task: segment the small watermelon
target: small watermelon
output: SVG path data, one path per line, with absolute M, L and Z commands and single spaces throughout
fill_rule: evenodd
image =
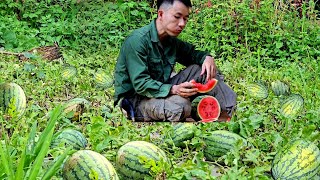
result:
M 206 93 L 210 91 L 217 85 L 218 81 L 218 80 L 214 78 L 212 79 L 211 79 L 204 84 L 200 83 L 198 83 L 194 80 L 189 81 L 194 84 L 195 88 L 197 88 L 199 93 Z
M 271 82 L 271 88 L 275 95 L 277 96 L 284 95 L 288 95 L 289 93 L 289 86 L 286 84 L 278 80 L 276 81 Z
M 68 180 L 90 180 L 94 179 L 109 180 L 119 180 L 119 178 L 115 169 L 109 160 L 107 159 L 102 155 L 94 151 L 88 150 L 80 150 L 72 154 L 72 156 L 68 158 L 64 164 L 62 172 L 63 178 L 63 179 Z
M 289 117 L 294 118 L 303 108 L 304 101 L 302 96 L 298 94 L 293 94 L 288 97 L 288 98 L 284 100 L 281 107 L 280 112 L 284 117 Z
M 205 148 L 204 149 L 204 155 L 208 161 L 214 161 L 218 158 L 224 155 L 233 149 L 238 141 L 242 141 L 244 147 L 245 146 L 247 145 L 247 141 L 239 135 L 235 133 L 229 131 L 223 130 L 217 130 L 212 132 L 208 134 L 210 135 L 204 137 Z
M 145 167 L 143 162 L 142 162 L 140 158 L 145 159 L 148 161 L 154 160 L 156 163 L 162 159 L 166 162 L 170 162 L 165 153 L 165 152 L 155 145 L 151 143 L 144 141 L 132 141 L 123 145 L 118 151 L 116 157 L 116 164 L 117 170 L 124 178 L 122 179 L 131 179 L 138 180 L 146 178 L 151 178 L 150 171 L 150 167 Z
M 110 75 L 106 73 L 106 72 L 102 70 L 98 70 L 98 71 L 94 73 L 94 79 L 98 87 L 105 88 L 109 88 L 113 86 L 114 82 L 114 78 Z
M 91 103 L 87 100 L 83 98 L 75 98 L 71 99 L 64 104 L 64 112 L 68 117 L 71 113 L 72 116 L 70 117 L 75 120 L 78 119 L 81 114 L 87 109 L 90 104 Z
M 24 113 L 26 109 L 26 97 L 24 91 L 18 84 L 14 83 L 4 83 L 0 84 L 0 108 L 2 108 L 5 114 L 13 112 L 13 113 L 17 115 L 17 117 L 21 117 Z
M 260 82 L 256 82 L 258 83 L 253 83 L 248 85 L 247 87 L 248 93 L 249 95 L 260 100 L 264 99 L 268 97 L 268 90 L 267 86 L 266 86 L 262 83 Z
M 74 129 L 64 129 L 56 134 L 53 139 L 51 145 L 52 148 L 56 147 L 62 144 L 63 145 L 67 147 L 71 146 L 76 150 L 84 149 L 87 145 L 87 141 L 84 135 L 80 132 Z
M 192 123 L 178 123 L 173 126 L 173 134 L 172 139 L 175 146 L 180 147 L 185 147 L 185 145 L 184 141 L 189 140 L 191 140 L 194 136 L 195 125 Z
M 62 70 L 61 75 L 63 79 L 70 79 L 76 76 L 77 72 L 77 71 L 76 67 L 69 65 L 65 65 L 67 66 L 64 66 Z
M 305 179 L 307 180 L 316 178 L 317 174 L 320 170 L 320 150 L 316 145 L 311 142 L 302 139 L 298 139 L 290 142 L 278 151 L 272 162 L 272 174 L 275 180 L 288 179 Z
M 200 120 L 204 122 L 210 122 L 218 120 L 221 110 L 220 105 L 217 99 L 212 96 L 206 95 L 201 95 L 203 96 L 199 96 L 194 99 L 191 104 L 192 108 L 191 113 L 192 118 L 193 118 L 198 121 Z

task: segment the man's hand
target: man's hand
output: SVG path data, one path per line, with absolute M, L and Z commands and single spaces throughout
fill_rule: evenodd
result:
M 189 97 L 198 93 L 197 92 L 198 89 L 194 87 L 194 84 L 190 82 L 185 82 L 183 83 L 182 83 L 178 85 L 173 85 L 170 91 L 170 94 L 174 94 L 178 95 L 182 97 Z
M 202 75 L 206 72 L 207 73 L 206 80 L 207 81 L 215 77 L 217 72 L 216 71 L 216 65 L 213 57 L 209 56 L 206 56 L 206 57 L 202 65 L 202 70 L 200 75 Z

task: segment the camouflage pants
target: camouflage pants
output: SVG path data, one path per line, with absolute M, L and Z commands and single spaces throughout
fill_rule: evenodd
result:
M 199 95 L 198 93 L 195 97 L 185 98 L 177 95 L 172 95 L 165 98 L 148 98 L 140 96 L 136 96 L 129 99 L 133 103 L 133 107 L 136 107 L 135 112 L 135 120 L 138 121 L 183 121 L 190 116 L 191 112 L 191 102 L 194 98 Z M 223 77 L 219 72 L 215 78 L 218 79 L 218 83 L 214 89 L 206 94 L 216 97 L 215 98 L 219 101 L 222 111 L 224 111 L 231 117 L 236 105 L 236 95 L 232 89 L 226 84 L 225 85 Z M 182 83 L 194 79 L 198 82 L 205 83 L 206 75 L 200 76 L 201 68 L 199 65 L 191 65 L 174 76 L 170 79 L 169 83 L 174 85 Z

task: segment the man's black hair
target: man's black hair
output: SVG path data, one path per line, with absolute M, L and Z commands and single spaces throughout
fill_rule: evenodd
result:
M 167 3 L 171 4 L 171 5 L 175 2 L 173 1 L 178 1 L 182 3 L 186 6 L 188 7 L 192 7 L 192 4 L 190 0 L 158 0 L 157 3 L 157 8 L 159 9 L 162 4 L 166 2 Z

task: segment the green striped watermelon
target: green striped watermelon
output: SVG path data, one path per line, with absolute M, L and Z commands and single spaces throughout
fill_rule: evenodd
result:
M 221 110 L 220 105 L 217 99 L 212 96 L 206 95 L 202 95 L 197 97 L 191 102 L 191 108 L 192 106 L 191 113 L 192 118 L 193 118 L 198 121 L 200 120 L 203 122 L 210 122 L 218 120 Z
M 64 105 L 64 112 L 68 117 L 72 116 L 70 117 L 75 120 L 79 118 L 79 117 L 85 110 L 90 104 L 91 103 L 87 100 L 83 98 L 75 98 L 68 100 Z
M 65 66 L 64 66 L 62 70 L 61 75 L 63 79 L 70 79 L 76 76 L 77 72 L 77 71 L 76 67 L 69 65 Z
M 113 79 L 112 75 L 107 74 L 106 72 L 102 70 L 99 70 L 94 73 L 94 79 L 98 87 L 105 88 L 109 88 L 113 86 L 114 82 L 114 77 Z
M 102 155 L 94 151 L 88 150 L 80 150 L 72 154 L 72 156 L 68 158 L 64 164 L 62 172 L 63 176 L 63 179 L 68 180 L 90 180 L 94 179 L 105 180 L 119 180 L 119 178 L 116 171 L 111 163 Z
M 18 116 L 16 117 L 21 117 L 24 113 L 26 109 L 26 98 L 25 94 L 23 90 L 18 84 L 14 83 L 3 83 L 1 84 L 0 85 L 0 111 L 2 108 L 5 114 L 13 115 L 13 114 Z
M 173 134 L 172 139 L 175 146 L 180 147 L 185 147 L 185 145 L 184 141 L 189 140 L 191 140 L 194 136 L 195 125 L 192 123 L 178 123 L 173 126 Z
M 210 133 L 209 132 L 209 136 L 204 137 L 205 146 L 204 151 L 204 155 L 208 161 L 213 161 L 229 152 L 231 150 L 235 147 L 236 143 L 242 141 L 243 145 L 244 146 L 248 145 L 247 144 L 246 140 L 239 135 L 235 133 L 229 131 L 223 130 L 217 130 Z
M 66 129 L 57 133 L 54 137 L 51 144 L 51 147 L 56 147 L 60 145 L 63 145 L 68 147 L 71 146 L 76 150 L 84 149 L 87 145 L 87 141 L 84 135 L 80 132 L 76 130 L 72 129 Z
M 280 112 L 284 117 L 290 117 L 292 118 L 296 116 L 303 108 L 304 101 L 302 96 L 298 94 L 293 94 L 288 97 L 288 98 L 284 100 L 281 107 Z
M 144 141 L 132 141 L 123 145 L 118 151 L 116 157 L 116 164 L 117 170 L 124 178 L 125 179 L 132 179 L 136 180 L 143 179 L 146 177 L 149 178 L 151 177 L 150 172 L 150 168 L 145 167 L 140 158 L 144 157 L 148 161 L 152 160 L 156 162 L 160 161 L 160 159 L 162 159 L 166 162 L 170 162 L 165 153 L 165 152 L 155 145 L 151 143 Z
M 272 167 L 272 173 L 273 177 L 277 180 L 288 179 L 298 179 L 296 180 L 305 179 L 307 180 L 316 178 L 317 174 L 320 170 L 320 151 L 318 147 L 313 143 L 302 139 L 297 139 L 299 140 L 294 140 L 290 142 L 282 148 L 277 153 L 273 160 Z
M 267 86 L 263 85 L 265 84 L 261 82 L 256 82 L 258 83 L 253 83 L 248 85 L 247 87 L 248 93 L 249 95 L 260 100 L 264 99 L 268 97 L 268 90 Z
M 275 95 L 277 96 L 284 95 L 288 95 L 289 93 L 289 86 L 286 84 L 278 80 L 276 81 L 271 82 L 271 88 Z

